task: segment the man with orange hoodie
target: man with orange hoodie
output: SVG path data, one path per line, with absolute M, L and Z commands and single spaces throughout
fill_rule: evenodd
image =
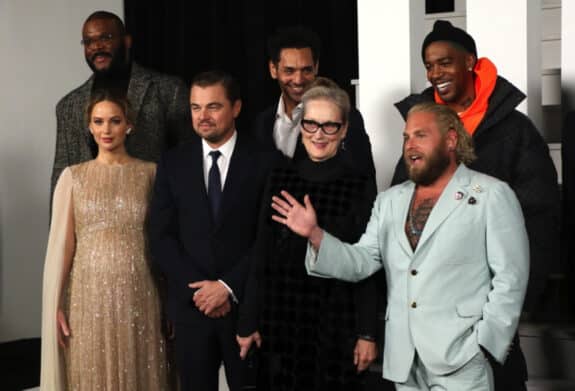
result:
M 423 101 L 432 101 L 449 106 L 458 113 L 473 140 L 477 159 L 469 167 L 508 182 L 518 198 L 524 215 L 529 238 L 531 270 L 527 295 L 524 306 L 525 313 L 533 313 L 537 311 L 551 266 L 558 263 L 560 201 L 557 174 L 549 154 L 548 146 L 529 118 L 515 109 L 524 98 L 524 94 L 507 80 L 498 75 L 496 66 L 487 58 L 478 58 L 476 46 L 472 37 L 463 30 L 453 26 L 447 21 L 438 20 L 422 44 L 422 56 L 428 80 L 432 85 L 420 94 L 413 94 L 395 104 L 404 118 L 411 106 Z M 527 371 L 524 357 L 519 346 L 518 335 L 503 366 L 492 360 L 496 390 L 526 390 Z M 407 177 L 404 164 L 400 158 L 392 180 L 392 185 L 403 182 Z

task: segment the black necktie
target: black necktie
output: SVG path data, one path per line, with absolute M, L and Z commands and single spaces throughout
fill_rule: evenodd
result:
M 213 218 L 217 221 L 222 192 L 220 172 L 217 163 L 218 158 L 221 156 L 221 152 L 217 150 L 212 151 L 208 153 L 212 159 L 212 164 L 208 176 L 208 196 L 209 200 L 212 210 Z

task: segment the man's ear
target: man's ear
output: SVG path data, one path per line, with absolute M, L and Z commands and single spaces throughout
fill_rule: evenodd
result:
M 277 79 L 277 72 L 278 74 L 277 64 L 276 64 L 271 60 L 270 59 L 268 63 L 270 75 L 273 79 Z
M 232 109 L 233 114 L 233 118 L 235 119 L 239 116 L 241 109 L 242 105 L 242 101 L 241 99 L 237 99 L 233 104 Z
M 447 133 L 446 135 L 447 145 L 448 151 L 455 151 L 456 147 L 457 147 L 458 137 L 457 131 L 453 128 L 450 128 Z
M 465 59 L 465 63 L 466 69 L 471 70 L 473 70 L 477 61 L 476 57 L 472 54 L 467 54 Z
M 132 36 L 128 34 L 127 33 L 124 37 L 124 43 L 127 49 L 131 49 L 132 45 Z

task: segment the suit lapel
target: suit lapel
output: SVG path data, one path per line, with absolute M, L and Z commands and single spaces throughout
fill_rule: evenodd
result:
M 273 138 L 275 121 L 276 121 L 277 109 L 277 103 L 266 110 L 263 115 L 263 126 L 259 130 L 259 134 L 256 136 L 262 145 L 266 147 L 272 148 L 276 148 L 275 143 Z
M 229 213 L 234 204 L 235 200 L 239 199 L 238 195 L 243 193 L 246 190 L 242 190 L 242 184 L 249 175 L 253 173 L 254 168 L 251 164 L 253 158 L 249 151 L 249 146 L 245 138 L 241 136 L 238 131 L 236 144 L 230 161 L 224 186 L 220 208 L 220 214 L 219 221 L 215 223 L 218 227 L 224 219 L 227 213 Z
M 90 100 L 94 78 L 93 74 L 80 88 L 77 104 L 78 109 L 68 114 L 74 115 L 75 119 L 69 121 L 78 125 L 76 130 L 81 133 L 81 137 L 77 138 L 78 141 L 83 140 L 82 145 L 77 146 L 77 153 L 82 157 L 82 161 L 94 158 L 97 154 L 97 147 L 90 132 L 85 123 L 84 116 L 85 108 Z
M 469 171 L 464 165 L 460 165 L 439 198 L 437 203 L 433 208 L 427 221 L 415 251 L 416 253 L 424 246 L 426 242 L 453 211 L 462 204 L 468 193 L 467 189 L 470 179 Z M 456 197 L 457 193 L 461 193 L 461 196 Z
M 405 232 L 405 224 L 410 203 L 411 198 L 414 190 L 414 183 L 410 181 L 405 183 L 400 191 L 402 195 L 395 200 L 392 206 L 395 235 L 398 239 L 400 246 L 410 258 L 414 254 Z
M 146 92 L 150 83 L 150 80 L 148 76 L 138 64 L 132 62 L 132 67 L 129 85 L 127 95 L 135 115 L 135 118 L 138 118 L 141 106 Z
M 198 220 L 210 224 L 207 228 L 211 229 L 214 225 L 213 218 L 205 184 L 203 164 L 203 152 L 201 139 L 198 137 L 190 141 L 191 145 L 191 149 L 186 152 L 184 156 L 184 162 L 180 165 L 182 172 L 180 176 L 183 180 L 182 186 L 184 186 L 184 198 L 186 203 L 197 205 Z

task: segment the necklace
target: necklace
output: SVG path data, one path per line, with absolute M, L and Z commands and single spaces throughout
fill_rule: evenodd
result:
M 407 220 L 409 231 L 412 236 L 421 236 L 422 232 L 423 232 L 423 228 L 419 229 L 415 226 L 413 219 L 413 206 L 415 197 L 415 193 L 411 199 L 409 207 L 408 215 Z

